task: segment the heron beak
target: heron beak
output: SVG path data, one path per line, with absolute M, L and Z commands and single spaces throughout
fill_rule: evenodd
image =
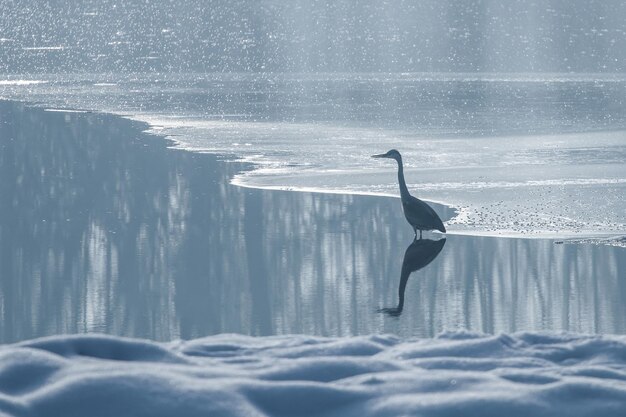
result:
M 370 157 L 375 158 L 385 158 L 388 156 L 385 154 L 375 154 L 377 155 L 373 155 Z

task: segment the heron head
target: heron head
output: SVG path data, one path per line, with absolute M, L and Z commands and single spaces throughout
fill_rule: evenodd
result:
M 387 158 L 394 159 L 398 162 L 401 158 L 400 152 L 395 149 L 393 149 L 386 152 L 388 153 L 372 155 L 372 158 Z

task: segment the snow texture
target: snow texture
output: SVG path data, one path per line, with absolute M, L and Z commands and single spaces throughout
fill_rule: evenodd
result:
M 238 335 L 218 335 L 195 340 L 164 343 L 99 335 L 55 336 L 0 347 L 0 414 L 15 416 L 285 416 L 457 416 L 626 416 L 626 337 L 528 333 L 489 335 L 458 332 L 441 334 L 438 338 L 405 340 L 388 335 L 342 338 L 324 338 L 307 336 L 253 337 Z

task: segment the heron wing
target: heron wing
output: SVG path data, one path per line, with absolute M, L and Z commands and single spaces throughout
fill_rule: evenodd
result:
M 417 198 L 410 195 L 407 199 L 402 201 L 405 216 L 408 222 L 417 229 L 424 230 L 438 230 L 445 234 L 446 230 L 442 221 L 434 210 L 428 204 Z

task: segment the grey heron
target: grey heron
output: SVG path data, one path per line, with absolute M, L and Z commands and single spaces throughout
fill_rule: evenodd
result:
M 413 227 L 416 238 L 418 229 L 422 238 L 422 230 L 437 230 L 445 234 L 446 230 L 442 221 L 433 209 L 426 203 L 410 194 L 406 185 L 404 177 L 402 158 L 400 153 L 397 150 L 393 149 L 384 154 L 371 155 L 374 158 L 388 158 L 396 160 L 398 164 L 398 178 L 402 205 L 404 214 L 409 224 Z

